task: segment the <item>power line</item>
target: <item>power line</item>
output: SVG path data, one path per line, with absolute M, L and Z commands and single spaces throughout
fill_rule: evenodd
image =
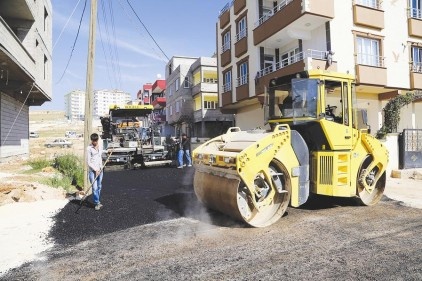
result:
M 141 29 L 136 29 L 138 30 L 140 35 L 145 39 L 144 42 L 147 42 L 151 49 L 157 56 L 158 58 L 164 62 L 166 62 L 169 60 L 165 60 L 163 57 L 162 53 L 157 51 L 151 43 L 149 39 L 148 41 L 145 35 L 142 31 Z M 131 15 L 127 10 L 125 6 L 123 5 L 122 0 L 119 0 L 119 4 L 127 16 L 127 18 L 132 25 L 135 25 L 135 23 L 132 18 L 134 17 L 132 13 Z
M 147 32 L 148 34 L 154 42 L 159 49 L 168 60 L 170 60 L 169 58 L 160 46 L 152 35 L 149 31 L 148 29 L 138 15 L 130 3 L 129 0 L 126 0 L 128 4 L 139 21 Z
M 81 25 L 84 15 L 86 8 L 87 0 L 85 0 L 85 2 L 81 17 L 79 23 L 78 29 L 77 32 L 72 48 L 71 53 L 69 57 L 68 61 L 63 73 L 58 82 L 56 82 L 56 84 L 60 83 L 66 72 L 71 60 L 76 43 L 79 35 Z
M 53 46 L 53 51 L 56 45 L 59 41 L 61 37 L 69 22 L 77 8 L 81 0 L 78 0 L 78 1 L 73 10 L 71 14 L 67 20 L 67 21 L 60 33 L 56 41 Z
M 109 1 L 109 8 L 111 19 L 112 32 L 113 36 L 114 44 L 114 49 L 115 55 L 117 62 L 117 70 L 119 82 L 120 89 L 121 87 L 121 73 L 119 57 L 117 47 L 116 37 L 115 26 L 114 16 L 113 9 L 113 1 Z
M 109 81 L 111 88 L 113 88 L 112 83 L 112 79 L 109 70 L 109 65 L 107 55 L 105 49 L 103 40 L 102 35 L 102 31 L 101 24 L 98 25 L 99 28 L 100 40 L 106 63 L 106 69 L 109 80 Z M 98 18 L 99 21 L 99 16 L 97 16 Z

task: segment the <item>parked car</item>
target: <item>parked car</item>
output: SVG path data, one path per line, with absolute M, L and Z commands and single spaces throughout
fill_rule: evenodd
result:
M 66 131 L 65 133 L 65 137 L 68 138 L 78 138 L 83 137 L 83 134 L 78 133 L 75 131 Z
M 39 136 L 40 135 L 36 132 L 30 132 L 29 135 L 30 138 L 38 138 Z
M 52 141 L 48 142 L 45 143 L 45 146 L 49 148 L 52 147 L 60 147 L 65 148 L 70 147 L 72 146 L 72 142 L 68 140 L 60 138 L 59 138 Z

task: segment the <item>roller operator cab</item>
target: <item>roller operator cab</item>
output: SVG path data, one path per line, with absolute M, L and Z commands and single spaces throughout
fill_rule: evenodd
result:
M 230 128 L 227 133 L 210 140 L 194 150 L 193 157 L 195 168 L 194 187 L 197 198 L 207 206 L 222 212 L 256 227 L 267 226 L 277 221 L 284 213 L 289 204 L 293 207 L 298 207 L 307 201 L 310 193 L 322 195 L 342 197 L 356 197 L 364 205 L 375 205 L 381 198 L 385 187 L 388 158 L 388 151 L 379 141 L 369 134 L 365 113 L 354 108 L 356 103 L 354 79 L 352 75 L 314 70 L 270 80 L 264 99 L 265 119 L 272 129 L 243 131 L 239 128 Z

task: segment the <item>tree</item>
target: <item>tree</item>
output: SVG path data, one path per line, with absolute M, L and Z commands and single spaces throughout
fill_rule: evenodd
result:
M 396 132 L 400 119 L 400 111 L 402 107 L 412 103 L 416 99 L 421 97 L 412 92 L 408 92 L 404 95 L 398 95 L 390 100 L 384 108 L 384 120 L 383 125 L 377 133 L 376 138 L 380 139 L 385 138 L 386 134 Z

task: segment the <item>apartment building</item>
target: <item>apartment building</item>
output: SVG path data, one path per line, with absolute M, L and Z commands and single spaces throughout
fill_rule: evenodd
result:
M 0 4 L 0 130 L 0 161 L 13 156 L 29 156 L 29 106 L 39 106 L 52 99 L 52 69 L 51 65 L 52 35 L 52 8 L 50 0 L 33 1 L 29 0 L 2 0 Z
M 65 115 L 68 120 L 82 120 L 84 119 L 85 111 L 85 91 L 77 90 L 75 90 L 70 92 L 64 96 L 65 108 Z
M 224 112 L 236 114 L 236 125 L 244 129 L 252 128 L 264 125 L 263 95 L 270 79 L 308 70 L 316 69 L 349 73 L 356 76 L 357 108 L 367 109 L 369 122 L 374 132 L 382 126 L 382 109 L 391 97 L 411 91 L 422 90 L 422 0 L 381 1 L 377 0 L 281 0 L 277 1 L 257 0 L 233 0 L 221 10 L 217 23 L 217 50 L 219 82 L 219 104 Z M 416 102 L 403 109 L 399 130 L 406 128 L 422 128 L 422 110 L 422 104 Z
M 93 118 L 97 119 L 108 114 L 110 105 L 117 104 L 126 104 L 131 103 L 132 99 L 131 98 L 131 94 L 120 90 L 110 90 L 105 89 L 99 90 L 94 91 L 93 114 Z
M 98 90 L 94 91 L 93 110 L 93 118 L 97 119 L 108 114 L 110 105 L 117 104 L 127 104 L 132 102 L 130 94 L 119 90 Z M 85 115 L 85 91 L 75 90 L 65 95 L 65 111 L 66 117 L 70 120 L 83 120 Z
M 177 136 L 184 132 L 193 137 L 211 137 L 219 134 L 232 125 L 233 118 L 232 114 L 222 114 L 218 107 L 217 76 L 216 58 L 212 58 L 202 57 L 198 58 L 186 57 L 178 57 L 174 56 L 169 62 L 166 67 L 166 80 L 167 84 L 166 97 L 166 110 L 167 120 L 169 124 L 175 127 Z

